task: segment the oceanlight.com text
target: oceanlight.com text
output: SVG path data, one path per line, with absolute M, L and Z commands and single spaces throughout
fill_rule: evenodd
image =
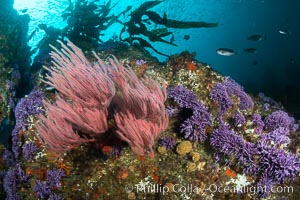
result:
M 200 187 L 192 184 L 183 185 L 177 184 L 170 184 L 166 185 L 158 184 L 146 184 L 148 185 L 141 184 L 137 184 L 132 186 L 128 186 L 124 189 L 128 192 L 145 193 L 160 193 L 163 195 L 165 195 L 169 193 L 186 193 L 191 194 L 193 193 L 201 195 L 201 194 L 224 193 L 239 193 L 237 194 L 247 193 L 251 195 L 256 195 L 256 194 L 268 192 L 273 193 L 293 193 L 294 190 L 292 186 L 273 186 L 269 192 L 266 186 L 261 187 L 249 186 L 240 187 L 228 186 L 219 186 L 215 184 L 205 185 Z

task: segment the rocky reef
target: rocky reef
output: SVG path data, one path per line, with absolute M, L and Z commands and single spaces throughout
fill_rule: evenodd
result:
M 116 43 L 112 49 L 87 53 L 84 58 L 77 52 L 78 60 L 70 59 L 70 55 L 79 49 L 71 45 L 53 50 L 52 56 L 57 68 L 50 64 L 40 71 L 41 75 L 50 71 L 51 75 L 38 80 L 38 86 L 27 96 L 20 100 L 15 109 L 16 124 L 12 133 L 12 141 L 8 148 L 1 146 L 0 175 L 2 184 L 1 197 L 9 199 L 152 199 L 295 199 L 299 196 L 299 174 L 300 170 L 299 143 L 299 122 L 287 113 L 281 104 L 261 94 L 256 96 L 246 93 L 241 86 L 229 77 L 225 77 L 214 71 L 212 67 L 195 59 L 195 55 L 187 52 L 172 56 L 165 63 L 160 63 L 140 47 Z M 104 98 L 110 99 L 108 104 L 93 106 L 99 100 L 92 101 L 91 97 L 103 99 L 103 94 L 87 97 L 83 88 L 81 93 L 76 94 L 78 83 L 65 82 L 65 89 L 57 87 L 61 81 L 58 76 L 63 73 L 62 79 L 68 74 L 63 66 L 86 63 L 86 71 L 91 71 L 90 66 L 99 71 L 95 74 L 91 74 L 90 81 L 98 80 L 98 75 L 107 81 L 100 86 L 90 82 L 91 87 L 96 87 L 100 91 L 106 83 L 115 89 Z M 90 109 L 97 113 L 97 107 L 105 113 L 105 127 L 93 119 L 87 117 Z M 72 79 L 65 79 L 84 83 L 86 77 L 80 78 L 78 74 Z M 77 109 L 79 98 L 84 99 L 81 109 Z M 107 59 L 112 53 L 119 62 Z M 60 119 L 65 120 L 63 124 L 71 129 L 62 129 Z M 125 110 L 129 110 L 133 117 L 121 113 Z M 99 124 L 102 129 L 88 129 Z M 120 70 L 125 70 L 122 83 Z M 62 130 L 69 130 L 74 135 L 68 135 Z M 61 119 L 62 113 L 68 114 L 67 109 L 71 113 Z M 50 113 L 57 108 L 62 112 Z M 132 119 L 125 124 L 125 118 Z M 53 134 L 51 138 L 47 138 L 47 134 Z M 125 69 L 116 67 L 122 65 Z

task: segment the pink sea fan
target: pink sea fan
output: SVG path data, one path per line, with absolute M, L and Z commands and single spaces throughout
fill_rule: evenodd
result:
M 90 139 L 78 136 L 77 131 L 74 131 L 72 124 L 66 121 L 64 113 L 56 106 L 46 102 L 44 102 L 44 105 L 47 109 L 47 117 L 43 115 L 39 115 L 39 120 L 40 122 L 36 124 L 36 128 L 38 132 L 39 139 L 43 142 L 47 150 L 53 154 L 56 158 L 64 152 L 73 148 L 77 147 L 83 143 L 95 140 L 94 139 Z
M 36 124 L 36 128 L 39 133 L 39 138 L 42 140 L 49 151 L 57 155 L 61 154 L 65 151 L 76 147 L 86 142 L 92 142 L 98 140 L 102 133 L 108 130 L 107 117 L 107 111 L 105 110 L 84 107 L 80 104 L 75 102 L 71 104 L 65 100 L 58 96 L 55 104 L 51 104 L 44 101 L 44 106 L 47 112 L 47 116 L 40 115 L 39 120 L 40 122 Z
M 102 139 L 102 134 L 108 130 L 108 107 L 112 105 L 110 109 L 115 119 L 117 128 L 116 134 L 121 140 L 126 141 L 137 154 L 143 155 L 149 150 L 151 151 L 155 140 L 161 132 L 167 128 L 168 124 L 168 116 L 164 104 L 166 97 L 166 88 L 164 83 L 162 89 L 159 83 L 147 77 L 139 79 L 130 67 L 125 67 L 114 57 L 110 58 L 108 63 L 105 63 L 93 52 L 97 59 L 96 63 L 92 64 L 88 62 L 81 50 L 69 41 L 65 45 L 59 41 L 63 49 L 59 50 L 52 46 L 54 50 L 51 54 L 55 68 L 50 68 L 44 67 L 52 74 L 47 76 L 44 82 L 56 88 L 60 93 L 56 95 L 56 100 L 54 104 L 48 102 L 44 102 L 46 113 L 39 116 L 39 121 L 36 126 L 40 138 L 47 148 L 51 152 L 58 156 L 65 151 L 76 147 L 83 143 L 88 142 L 98 141 Z
M 143 155 L 149 151 L 152 151 L 153 144 L 158 135 L 166 129 L 168 125 L 168 115 L 164 105 L 166 98 L 166 87 L 164 83 L 162 89 L 159 83 L 148 77 L 145 77 L 141 79 L 138 78 L 131 68 L 126 68 L 114 58 L 110 60 L 111 67 L 108 68 L 117 89 L 114 97 L 112 101 L 117 107 L 115 117 L 117 128 L 116 135 L 122 140 L 126 141 L 131 147 L 134 152 L 140 155 Z
M 117 125 L 117 129 L 116 133 L 119 138 L 129 144 L 134 152 L 139 155 L 143 155 L 147 153 L 152 152 L 152 147 L 156 138 L 158 137 L 160 133 L 166 129 L 168 125 L 168 116 L 167 114 L 161 117 L 160 121 L 156 123 L 149 121 L 136 118 L 132 113 L 129 112 L 125 114 L 123 113 L 115 114 L 115 120 Z
M 103 133 L 108 130 L 107 120 L 107 116 L 108 114 L 107 110 L 98 109 L 96 108 L 86 107 L 79 103 L 75 101 L 71 103 L 69 103 L 61 97 L 57 96 L 57 98 L 55 108 L 51 107 L 49 107 L 49 104 L 44 104 L 46 108 L 53 110 L 56 109 L 56 111 L 61 113 L 64 117 L 65 120 L 72 125 L 74 129 L 86 134 L 90 136 L 95 138 L 99 136 L 99 134 Z
M 61 94 L 56 96 L 56 100 L 55 104 L 44 102 L 44 106 L 46 110 L 46 116 L 39 115 L 39 123 L 36 124 L 40 139 L 44 142 L 48 150 L 57 155 L 61 154 L 62 152 L 76 147 L 85 142 L 94 141 L 100 137 L 102 133 L 108 130 L 107 119 L 108 113 L 107 109 L 115 93 L 115 87 L 113 82 L 107 74 L 105 70 L 100 67 L 96 64 L 92 65 L 87 60 L 80 49 L 70 42 L 67 43 L 68 47 L 59 41 L 62 46 L 61 52 L 52 46 L 54 50 L 51 54 L 55 68 L 45 68 L 52 74 L 47 76 L 44 82 L 56 88 Z
M 159 84 L 159 83 L 148 77 L 143 78 L 139 79 L 131 68 L 126 68 L 114 58 L 109 60 L 111 64 L 111 68 L 108 68 L 117 89 L 117 93 L 113 99 L 113 101 L 117 106 L 120 112 L 126 113 L 128 111 L 135 115 L 136 119 L 145 119 L 150 120 L 154 122 L 159 120 L 160 116 L 161 116 L 166 112 L 164 102 L 166 99 L 166 87 L 164 83 L 162 89 Z
M 106 109 L 109 105 L 111 100 L 115 93 L 115 88 L 113 82 L 107 74 L 105 69 L 102 68 L 104 65 L 95 64 L 93 65 L 86 59 L 82 51 L 68 40 L 67 45 L 71 48 L 69 48 L 60 41 L 58 41 L 62 47 L 61 51 L 57 50 L 55 47 L 51 46 L 54 50 L 50 55 L 54 61 L 52 62 L 56 68 L 50 68 L 44 67 L 51 72 L 51 76 L 47 75 L 47 81 L 43 81 L 52 86 L 71 100 L 76 101 L 85 106 L 90 107 L 96 107 L 102 109 Z

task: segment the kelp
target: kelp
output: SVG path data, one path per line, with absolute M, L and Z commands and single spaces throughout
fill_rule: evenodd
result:
M 63 12 L 62 16 L 63 20 L 67 21 L 67 27 L 63 30 L 65 36 L 66 36 L 77 45 L 84 49 L 97 48 L 99 41 L 102 42 L 100 37 L 103 36 L 103 31 L 104 31 L 115 22 L 118 17 L 114 15 L 110 15 L 110 11 L 116 5 L 111 5 L 111 1 L 109 1 L 103 5 L 96 5 L 97 0 L 92 1 L 84 0 L 78 0 L 75 5 L 69 0 L 69 5 L 67 9 Z
M 132 46 L 135 43 L 139 44 L 142 48 L 149 48 L 161 55 L 166 56 L 166 54 L 162 53 L 153 47 L 153 43 L 157 42 L 175 46 L 177 46 L 174 42 L 174 33 L 168 29 L 171 28 L 183 29 L 192 28 L 212 28 L 217 26 L 219 24 L 199 21 L 182 21 L 170 19 L 168 18 L 166 12 L 161 16 L 158 12 L 150 10 L 164 1 L 148 1 L 143 3 L 136 9 L 132 10 L 132 6 L 128 6 L 121 12 L 111 14 L 111 10 L 119 3 L 112 4 L 110 0 L 102 5 L 97 4 L 96 0 L 91 1 L 85 0 L 79 0 L 75 3 L 69 0 L 69 5 L 62 14 L 61 17 L 67 22 L 67 26 L 63 29 L 59 30 L 52 27 L 48 27 L 44 24 L 40 24 L 38 28 L 44 30 L 46 34 L 45 38 L 39 43 L 38 48 L 46 46 L 59 38 L 67 37 L 79 47 L 84 50 L 96 49 L 100 44 L 106 42 L 102 40 L 106 30 L 113 24 L 118 23 L 123 26 L 118 37 L 120 42 L 125 42 Z M 123 17 L 123 21 L 119 19 Z
M 123 25 L 123 27 L 119 35 L 120 41 L 124 41 L 129 42 L 131 46 L 136 40 L 142 47 L 150 48 L 157 53 L 161 55 L 168 56 L 160 52 L 153 47 L 150 43 L 153 42 L 159 42 L 175 46 L 178 46 L 173 43 L 172 36 L 173 38 L 173 32 L 167 30 L 170 28 L 184 29 L 193 28 L 210 28 L 217 27 L 219 23 L 212 23 L 200 21 L 183 21 L 168 19 L 167 15 L 165 12 L 162 17 L 155 11 L 150 11 L 148 10 L 158 5 L 164 1 L 147 1 L 130 13 L 126 19 L 130 19 L 123 22 L 119 20 L 116 20 Z M 155 24 L 155 26 L 159 25 L 164 27 L 153 30 L 149 30 L 151 25 Z M 164 37 L 172 35 L 171 40 L 164 39 Z M 124 11 L 124 16 L 128 11 L 132 8 L 130 8 Z M 123 37 L 126 33 L 127 37 Z M 147 17 L 147 19 L 144 18 Z

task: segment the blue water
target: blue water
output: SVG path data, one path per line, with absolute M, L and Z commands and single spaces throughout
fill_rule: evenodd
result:
M 228 75 L 244 86 L 247 90 L 255 93 L 261 91 L 278 100 L 283 101 L 288 104 L 294 104 L 300 96 L 300 65 L 299 36 L 300 18 L 298 13 L 300 9 L 300 0 L 295 0 L 183 0 L 166 0 L 153 9 L 162 15 L 164 11 L 169 18 L 178 20 L 191 21 L 219 22 L 218 28 L 182 29 L 170 29 L 174 34 L 175 43 L 179 46 L 176 47 L 164 44 L 154 44 L 155 47 L 164 53 L 174 54 L 186 50 L 197 53 L 197 59 L 210 65 L 216 70 L 224 75 Z M 20 0 L 15 0 L 15 8 L 18 10 L 27 8 L 31 18 L 29 34 L 36 28 L 38 23 L 44 23 L 55 27 L 62 28 L 66 25 L 60 16 L 61 12 L 68 6 L 68 0 L 32 0 L 28 1 Z M 116 14 L 131 4 L 134 8 L 146 1 L 138 0 L 124 1 L 112 0 L 112 4 L 119 2 L 113 10 Z M 238 54 L 230 57 L 221 56 L 216 53 L 216 49 L 223 47 L 235 50 Z M 113 26 L 105 33 L 104 40 L 111 38 L 114 33 L 118 33 L 122 27 L 118 25 Z M 33 48 L 43 36 L 43 32 L 39 31 L 29 43 Z M 261 41 L 248 41 L 247 37 L 253 34 L 259 34 L 267 38 Z M 257 48 L 257 53 L 253 54 L 245 53 L 242 49 L 250 47 Z M 283 35 L 277 31 L 280 29 L 288 29 L 291 34 Z M 165 58 L 152 52 L 156 56 L 163 62 Z M 191 39 L 185 40 L 182 36 L 189 35 Z M 99 1 L 101 5 L 106 1 Z M 296 106 L 300 109 L 299 103 Z

